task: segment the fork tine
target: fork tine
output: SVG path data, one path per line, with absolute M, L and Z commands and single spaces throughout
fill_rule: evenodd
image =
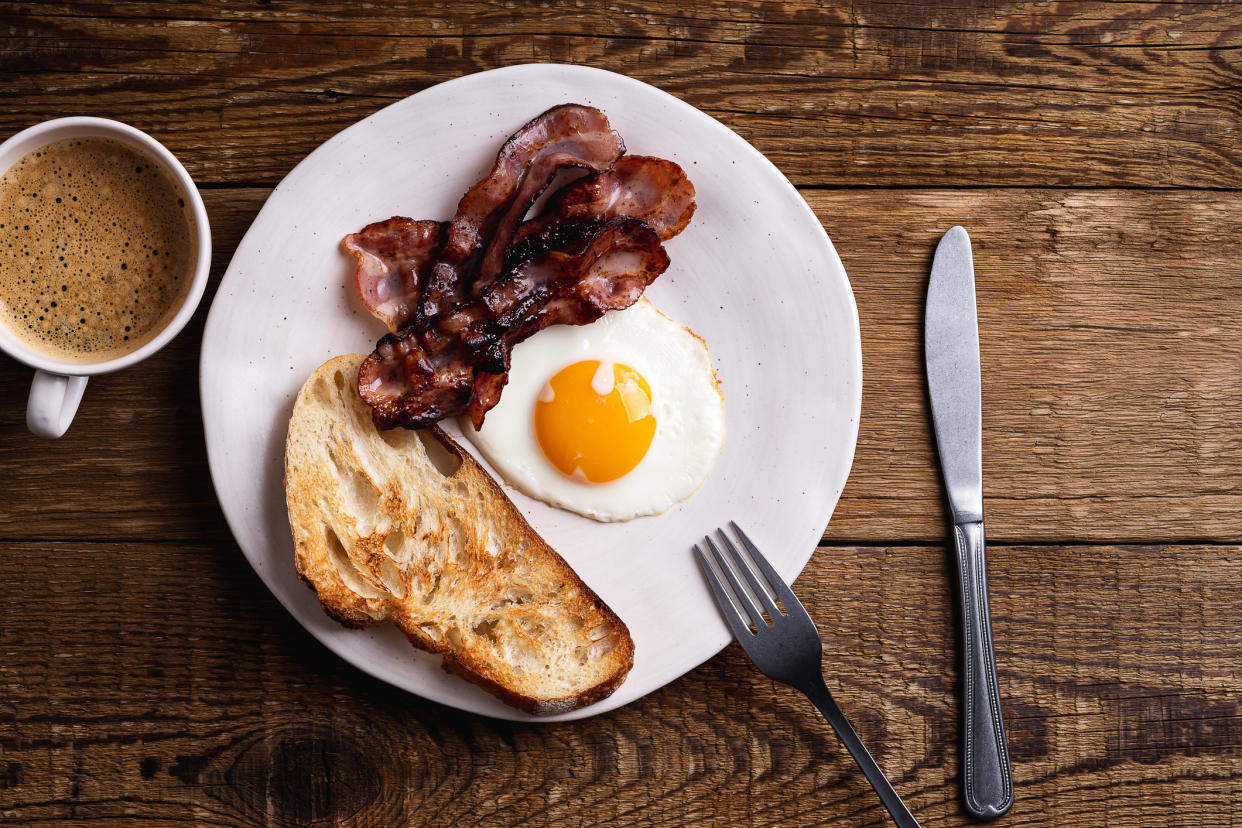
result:
M 710 537 L 705 536 L 704 541 L 713 554 L 721 571 L 725 576 L 738 600 L 756 630 L 769 626 L 763 618 L 762 612 L 758 609 L 738 579 L 730 565 Z
M 708 581 L 719 608 L 735 638 L 740 642 L 744 643 L 754 635 L 727 594 L 723 584 L 709 564 L 702 550 L 696 544 L 692 548 L 699 565 Z
M 772 585 L 774 595 L 780 600 L 789 614 L 797 613 L 802 616 L 809 617 L 802 603 L 740 527 L 734 522 L 730 520 L 729 524 L 764 575 L 768 583 Z
M 774 621 L 783 615 L 770 595 L 776 591 L 774 587 L 764 587 L 752 568 L 729 538 L 721 529 L 717 529 L 717 533 L 728 551 L 735 565 L 742 573 L 751 587 L 753 592 L 760 600 L 770 618 Z

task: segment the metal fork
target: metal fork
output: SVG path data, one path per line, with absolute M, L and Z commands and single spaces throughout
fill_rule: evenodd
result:
M 811 699 L 830 724 L 880 798 L 896 824 L 902 828 L 920 828 L 918 823 L 867 750 L 833 698 L 824 681 L 822 670 L 822 644 L 817 628 L 801 603 L 742 530 L 731 520 L 730 525 L 762 574 L 761 579 L 721 528 L 717 532 L 728 554 L 727 559 L 709 536 L 704 541 L 732 590 L 732 598 L 697 543 L 692 549 L 730 628 L 747 655 L 761 672 L 770 678 L 798 689 Z M 742 574 L 750 588 L 749 593 L 739 581 L 734 569 Z M 752 595 L 761 603 L 762 611 L 754 602 Z

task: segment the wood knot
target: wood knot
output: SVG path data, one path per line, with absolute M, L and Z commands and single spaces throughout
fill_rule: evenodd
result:
M 239 755 L 225 777 L 238 795 L 250 805 L 292 825 L 322 822 L 336 824 L 353 816 L 375 800 L 380 790 L 380 774 L 371 759 L 351 740 L 336 734 L 329 736 L 293 732 L 260 739 Z
M 4 769 L 0 769 L 0 789 L 15 788 L 21 786 L 23 779 L 23 767 L 21 763 L 13 761 L 9 761 Z
M 169 773 L 243 812 L 262 816 L 266 824 L 284 826 L 335 825 L 348 820 L 374 803 L 381 793 L 383 777 L 371 758 L 349 737 L 317 728 L 291 727 L 260 735 L 235 752 L 227 749 L 216 754 L 199 757 L 178 756 Z

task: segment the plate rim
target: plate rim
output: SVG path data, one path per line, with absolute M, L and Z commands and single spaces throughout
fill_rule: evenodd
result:
M 220 301 L 225 285 L 229 283 L 238 252 L 245 248 L 263 212 L 298 169 L 312 162 L 325 147 L 355 129 L 364 128 L 369 120 L 392 108 L 431 91 L 487 77 L 516 76 L 546 72 L 563 76 L 594 76 L 625 85 L 646 94 L 656 93 L 691 118 L 698 118 L 724 140 L 729 141 L 774 174 L 780 188 L 793 195 L 797 209 L 821 229 L 816 238 L 828 260 L 834 262 L 837 270 L 830 275 L 842 290 L 847 320 L 852 323 L 850 364 L 855 369 L 849 379 L 853 392 L 848 409 L 848 441 L 844 441 L 841 461 L 844 471 L 839 487 L 824 508 L 824 523 L 818 533 L 821 538 L 831 520 L 853 469 L 861 416 L 863 369 L 860 322 L 856 299 L 846 269 L 819 217 L 780 169 L 751 143 L 716 118 L 663 89 L 624 74 L 600 68 L 574 64 L 528 62 L 466 74 L 435 84 L 389 104 L 345 127 L 323 141 L 288 171 L 271 191 L 239 241 L 213 295 L 200 342 L 198 386 L 209 470 L 213 487 L 233 540 L 263 585 L 300 627 L 319 643 L 355 669 L 424 700 L 467 713 L 500 720 L 551 724 L 599 715 L 633 703 L 685 675 L 715 657 L 733 638 L 727 634 L 705 657 L 626 702 L 609 704 L 616 695 L 567 713 L 550 716 L 533 716 L 511 707 L 497 713 L 476 710 L 442 699 L 427 696 L 383 674 L 381 670 L 305 623 L 275 585 L 274 577 L 259 567 L 240 540 L 236 517 L 226 508 L 220 491 L 224 474 L 224 450 L 217 441 L 214 448 L 208 420 L 215 422 L 207 404 L 207 349 L 203 346 L 226 316 Z M 818 547 L 818 542 L 803 556 L 799 556 L 790 581 L 795 580 L 804 570 Z

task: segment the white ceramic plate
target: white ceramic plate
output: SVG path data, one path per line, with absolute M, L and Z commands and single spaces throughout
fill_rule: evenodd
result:
M 734 518 L 748 531 L 786 579 L 795 578 L 814 550 L 848 476 L 855 444 L 861 397 L 861 350 L 856 306 L 842 265 L 814 213 L 779 171 L 744 140 L 709 116 L 652 86 L 603 70 L 563 65 L 521 65 L 455 79 L 400 101 L 341 132 L 310 154 L 276 188 L 240 244 L 211 307 L 203 342 L 200 381 L 207 446 L 214 485 L 232 532 L 259 576 L 302 625 L 339 656 L 376 677 L 445 705 L 505 719 L 532 719 L 439 668 L 439 659 L 414 650 L 392 626 L 353 632 L 330 620 L 296 574 L 282 486 L 284 440 L 295 394 L 312 370 L 333 355 L 371 350 L 383 327 L 362 308 L 350 284 L 354 264 L 337 246 L 343 235 L 391 215 L 447 220 L 464 191 L 488 171 L 504 138 L 553 104 L 580 102 L 602 108 L 634 154 L 659 155 L 682 164 L 696 187 L 698 208 L 690 227 L 667 245 L 673 265 L 646 293 L 657 307 L 703 336 L 711 349 L 726 400 L 726 444 L 707 483 L 692 498 L 660 516 L 606 526 L 507 491 L 532 524 L 627 623 L 637 644 L 634 669 L 615 695 L 593 706 L 542 721 L 585 717 L 619 707 L 672 681 L 721 650 L 730 638 L 688 548 L 707 531 Z

